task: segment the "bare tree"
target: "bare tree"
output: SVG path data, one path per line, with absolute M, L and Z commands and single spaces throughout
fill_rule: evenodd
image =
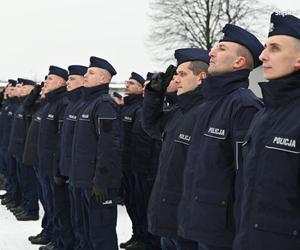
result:
M 268 25 L 269 19 L 269 14 L 271 13 L 270 6 L 264 6 L 257 0 L 166 0 L 152 0 L 150 5 L 151 11 L 150 17 L 153 22 L 150 35 L 148 40 L 151 51 L 154 58 L 160 61 L 165 62 L 169 61 L 174 49 L 182 47 L 198 47 L 210 50 L 221 37 L 223 26 L 227 23 L 237 24 L 257 34 L 255 31 L 260 30 L 261 25 Z

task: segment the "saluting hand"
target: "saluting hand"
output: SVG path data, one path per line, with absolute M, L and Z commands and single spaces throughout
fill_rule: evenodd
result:
M 165 73 L 161 72 L 154 76 L 149 85 L 150 85 L 151 89 L 158 92 L 165 92 L 176 71 L 177 68 L 173 65 L 169 65 Z

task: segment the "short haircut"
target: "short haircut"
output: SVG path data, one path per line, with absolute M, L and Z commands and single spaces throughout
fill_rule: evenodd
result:
M 246 61 L 246 65 L 245 65 L 248 69 L 253 70 L 254 68 L 254 60 L 252 55 L 250 51 L 245 46 L 241 45 L 238 47 L 237 54 L 239 56 L 244 57 Z
M 300 40 L 295 38 L 294 37 L 295 48 L 298 52 L 299 54 L 300 50 Z
M 194 75 L 198 75 L 202 72 L 204 72 L 208 74 L 208 68 L 210 66 L 206 63 L 201 61 L 191 61 L 188 67 L 193 73 Z
M 106 80 L 109 84 L 111 81 L 112 77 L 109 71 L 105 69 L 99 68 L 101 72 L 105 75 Z

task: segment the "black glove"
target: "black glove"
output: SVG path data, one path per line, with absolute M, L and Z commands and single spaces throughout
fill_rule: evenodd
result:
M 23 103 L 24 108 L 27 109 L 31 108 L 35 103 L 36 101 L 39 97 L 40 92 L 41 90 L 41 86 L 39 85 L 35 85 L 34 88 L 26 98 Z
M 101 205 L 110 198 L 108 196 L 108 192 L 107 188 L 101 188 L 94 186 L 93 185 L 92 195 L 95 196 L 96 202 L 100 205 Z
M 64 176 L 53 176 L 55 184 L 59 186 L 61 186 L 65 185 L 67 180 L 68 180 L 68 178 Z
M 156 75 L 150 82 L 149 84 L 152 90 L 159 92 L 165 92 L 176 71 L 177 68 L 173 65 L 169 65 L 165 73 L 161 72 Z

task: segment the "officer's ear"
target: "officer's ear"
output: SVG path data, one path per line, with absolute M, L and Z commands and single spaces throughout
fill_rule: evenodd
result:
M 198 80 L 200 81 L 198 81 L 200 86 L 201 83 L 202 84 L 203 81 L 206 77 L 207 79 L 208 74 L 206 72 L 202 71 L 203 72 L 200 72 Z
M 296 70 L 300 70 L 300 55 L 297 59 L 296 64 L 295 62 L 294 67 Z

